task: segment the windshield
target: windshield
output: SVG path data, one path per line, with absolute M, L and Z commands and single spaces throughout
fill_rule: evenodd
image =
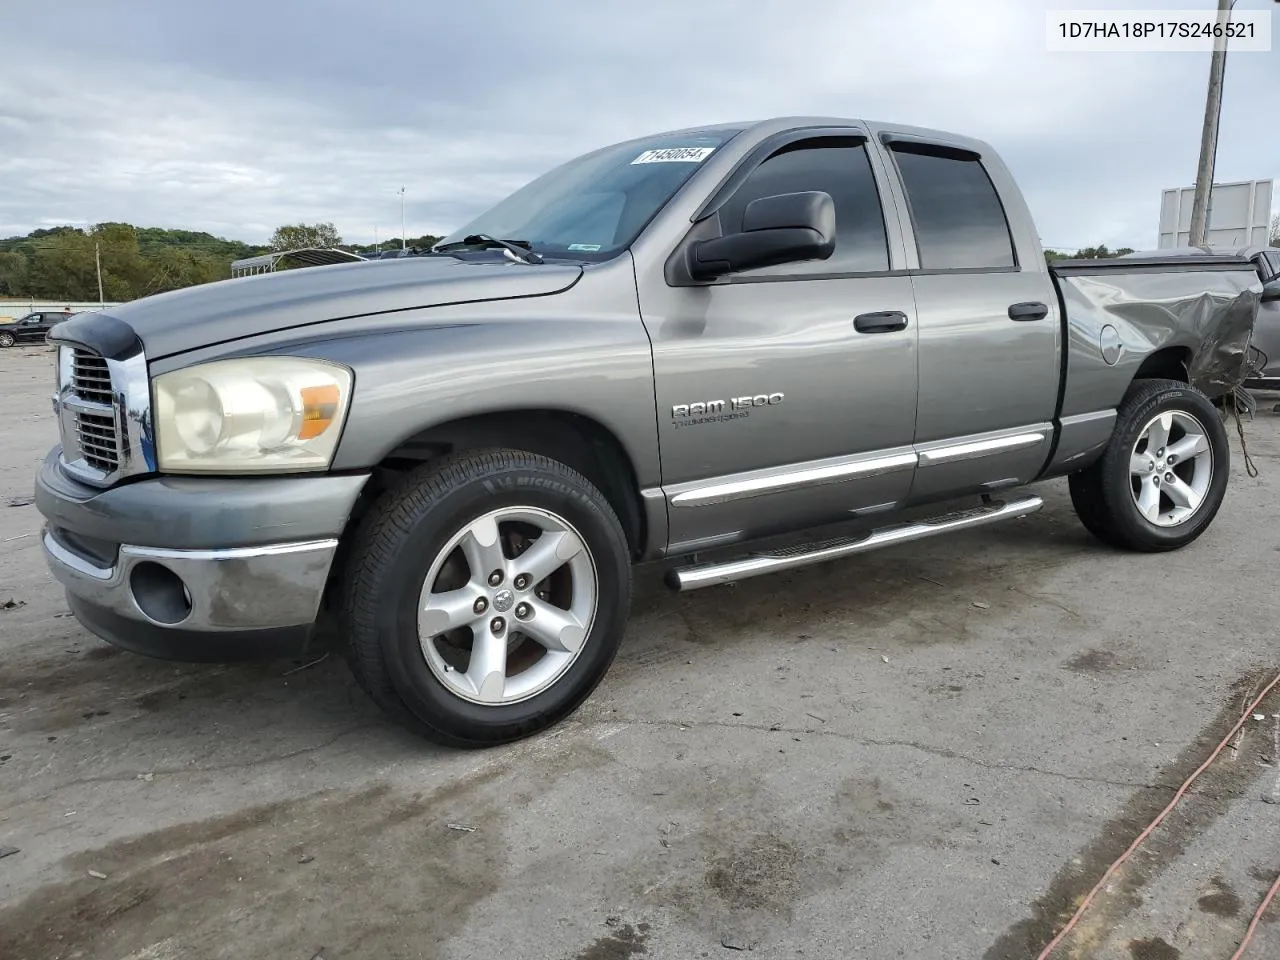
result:
M 531 182 L 443 240 L 436 246 L 459 242 L 470 236 L 481 235 L 527 244 L 534 252 L 553 257 L 594 260 L 608 259 L 631 244 L 645 226 L 710 155 L 740 131 L 719 129 L 635 140 L 605 148 L 569 161 Z

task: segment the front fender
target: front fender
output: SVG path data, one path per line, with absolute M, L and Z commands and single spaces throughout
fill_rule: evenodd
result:
M 652 358 L 647 338 L 638 323 L 625 337 L 608 323 L 546 318 L 534 321 L 524 317 L 507 322 L 493 319 L 343 341 L 340 348 L 321 346 L 314 354 L 345 363 L 356 372 L 352 405 L 334 464 L 337 470 L 370 468 L 415 435 L 434 426 L 479 415 L 527 410 L 553 410 L 583 415 L 597 421 L 617 437 L 634 466 L 641 488 L 659 484 Z
M 415 434 L 445 423 L 479 415 L 522 410 L 561 411 L 589 417 L 613 433 L 629 457 L 642 490 L 660 485 L 652 352 L 639 313 L 630 261 L 627 257 L 588 269 L 574 288 L 555 295 L 449 305 L 316 323 L 302 329 L 270 332 L 235 344 L 234 350 L 211 347 L 152 365 L 152 372 L 230 356 L 284 354 L 328 359 L 351 367 L 355 376 L 351 406 L 333 464 L 334 471 L 371 469 Z

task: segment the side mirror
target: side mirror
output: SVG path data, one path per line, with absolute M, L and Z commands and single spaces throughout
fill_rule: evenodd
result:
M 745 207 L 741 231 L 696 243 L 690 251 L 689 268 L 693 279 L 708 280 L 736 271 L 791 262 L 828 259 L 834 251 L 836 242 L 836 223 L 834 201 L 826 192 L 809 191 L 763 197 L 755 200 Z
M 1267 303 L 1280 301 L 1280 276 L 1269 281 L 1264 284 L 1261 296 L 1261 301 Z

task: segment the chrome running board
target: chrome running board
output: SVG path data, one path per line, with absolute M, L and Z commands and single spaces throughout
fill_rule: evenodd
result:
M 666 576 L 666 584 L 674 590 L 687 591 L 842 558 L 877 549 L 1026 516 L 1039 510 L 1044 505 L 1041 497 L 1033 496 L 1006 503 L 995 502 L 971 509 L 951 513 L 921 521 L 880 528 L 860 537 L 845 537 L 773 550 L 723 562 L 670 569 Z

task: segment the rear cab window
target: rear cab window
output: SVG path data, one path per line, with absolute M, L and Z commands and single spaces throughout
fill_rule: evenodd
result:
M 922 270 L 951 270 L 1014 269 L 1017 263 L 1010 227 L 1000 198 L 978 155 L 970 151 L 938 145 L 893 142 L 889 144 L 906 194 Z

